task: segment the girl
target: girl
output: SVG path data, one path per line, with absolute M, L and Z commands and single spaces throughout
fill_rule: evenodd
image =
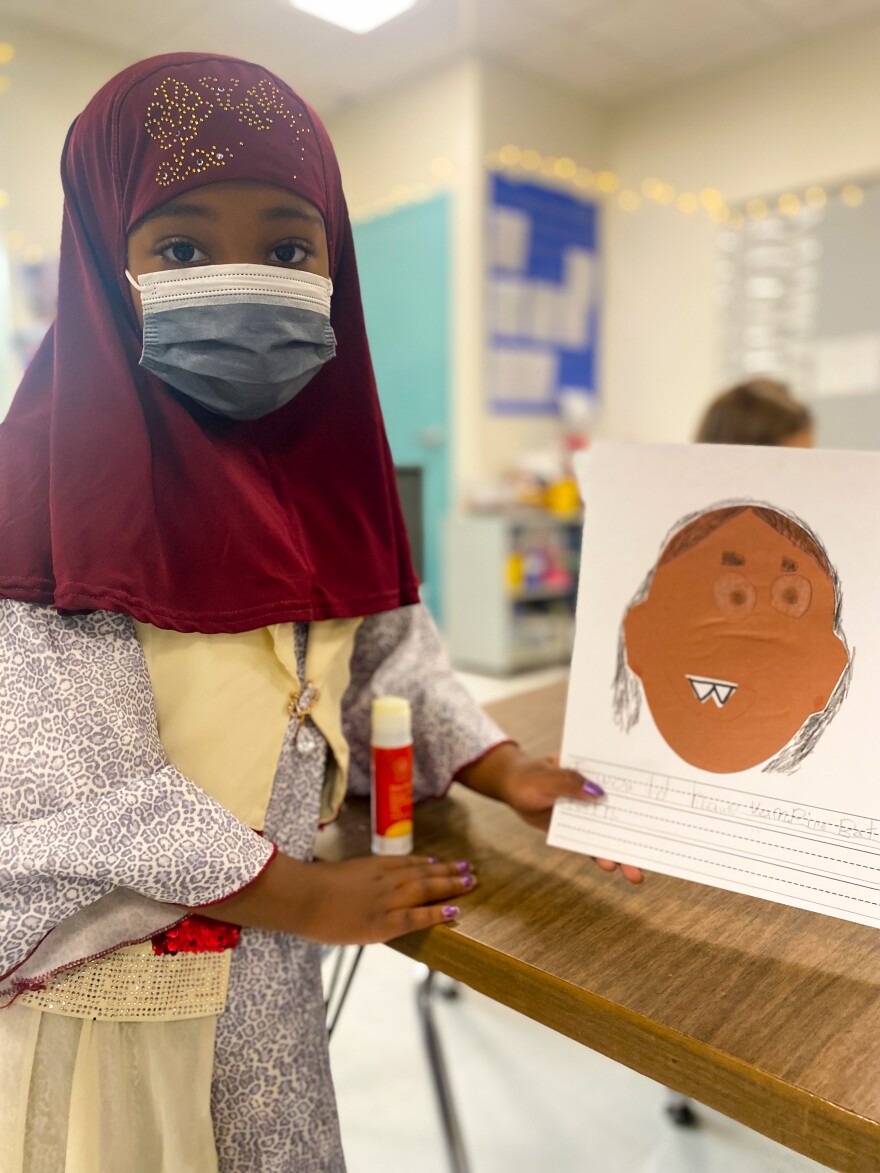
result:
M 11 1173 L 335 1173 L 343 1169 L 322 1015 L 319 943 L 368 943 L 451 920 L 475 879 L 468 866 L 417 858 L 311 863 L 315 829 L 338 812 L 348 778 L 360 793 L 368 789 L 370 699 L 391 691 L 409 696 L 416 716 L 417 796 L 441 795 L 453 777 L 541 823 L 558 796 L 596 797 L 598 789 L 574 773 L 526 759 L 476 707 L 452 676 L 433 625 L 418 600 L 367 348 L 350 227 L 332 146 L 315 114 L 282 82 L 254 64 L 210 55 L 179 54 L 134 65 L 107 84 L 71 128 L 62 163 L 65 198 L 58 319 L 26 375 L 0 433 L 0 810 L 0 1168 Z

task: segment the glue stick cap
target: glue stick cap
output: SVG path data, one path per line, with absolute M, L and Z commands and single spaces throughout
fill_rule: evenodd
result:
M 410 703 L 407 699 L 395 696 L 385 696 L 374 699 L 372 703 L 372 745 L 384 748 L 392 748 L 412 744 L 412 724 Z

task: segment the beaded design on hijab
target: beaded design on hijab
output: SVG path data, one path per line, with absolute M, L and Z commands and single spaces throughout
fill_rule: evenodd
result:
M 166 77 L 158 85 L 147 108 L 145 126 L 150 137 L 171 156 L 160 165 L 155 181 L 163 187 L 169 187 L 191 176 L 225 164 L 235 156 L 231 144 L 198 142 L 204 125 L 217 111 L 235 115 L 235 121 L 258 131 L 267 131 L 277 119 L 286 124 L 291 130 L 295 157 L 298 152 L 300 162 L 304 160 L 306 139 L 311 130 L 305 123 L 303 111 L 290 109 L 283 93 L 270 79 L 264 78 L 241 92 L 241 79 L 207 76 L 199 79 L 197 89 L 174 77 Z M 230 129 L 237 142 L 236 150 L 246 145 L 235 133 L 234 122 Z

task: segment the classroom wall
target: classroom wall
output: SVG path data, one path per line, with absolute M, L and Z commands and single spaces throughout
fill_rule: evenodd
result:
M 62 195 L 59 168 L 61 153 L 70 123 L 104 82 L 129 63 L 123 56 L 66 38 L 55 38 L 5 20 L 0 27 L 0 39 L 14 44 L 15 58 L 0 71 L 12 78 L 11 88 L 0 97 L 0 187 L 9 193 L 10 203 L 0 214 L 3 233 L 21 232 L 28 244 L 56 251 L 60 241 Z
M 65 38 L 55 38 L 4 19 L 0 31 L 0 39 L 14 44 L 15 58 L 1 70 L 12 79 L 11 89 L 0 95 L 0 188 L 9 194 L 9 204 L 0 211 L 0 248 L 4 255 L 2 268 L 13 266 L 22 255 L 56 254 L 60 245 L 62 192 L 59 169 L 61 153 L 70 122 L 108 78 L 129 63 L 121 56 Z M 10 352 L 0 357 L 0 415 L 2 419 L 21 373 Z M 0 346 L 7 340 L 7 330 L 1 331 Z
M 730 202 L 818 182 L 832 183 L 880 169 L 880 20 L 871 20 L 644 99 L 613 113 L 496 62 L 471 60 L 458 62 L 361 107 L 336 113 L 328 119 L 354 212 L 388 196 L 395 186 L 444 185 L 453 192 L 454 248 L 452 477 L 456 493 L 506 467 L 521 449 L 551 441 L 556 425 L 549 421 L 497 419 L 485 410 L 483 378 L 483 271 L 484 157 L 509 142 L 553 155 L 569 155 L 582 165 L 615 169 L 630 188 L 654 174 L 684 191 L 716 186 Z M 713 297 L 718 228 L 706 219 L 649 204 L 627 215 L 612 202 L 604 221 L 605 276 L 601 384 L 605 407 L 598 434 L 638 440 L 685 440 L 718 381 L 718 310 Z M 9 206 L 0 211 L 0 233 L 49 252 L 57 248 L 61 205 L 58 159 L 71 115 L 126 61 L 108 51 L 4 22 L 2 37 L 16 46 L 16 57 L 5 70 L 13 79 L 12 88 L 0 97 L 0 189 L 10 193 Z M 0 416 L 17 375 L 13 371 L 0 387 Z M 27 166 L 3 165 L 27 157 Z
M 480 266 L 481 231 L 476 186 L 481 157 L 478 114 L 481 100 L 480 67 L 475 60 L 467 60 L 448 66 L 366 104 L 337 113 L 327 122 L 338 156 L 349 206 L 354 216 L 382 214 L 381 203 L 399 197 L 395 189 L 422 188 L 448 190 L 452 198 L 452 342 L 451 433 L 447 440 L 454 484 L 458 485 L 479 458 L 468 423 L 472 405 L 481 396 L 481 321 Z
M 557 421 L 531 417 L 518 419 L 496 417 L 487 411 L 484 370 L 484 238 L 486 156 L 509 142 L 555 156 L 569 155 L 584 165 L 601 167 L 608 150 L 605 116 L 578 97 L 496 62 L 471 60 L 451 66 L 366 105 L 333 116 L 328 125 L 339 155 L 349 203 L 355 215 L 381 213 L 381 201 L 395 189 L 439 182 L 433 165 L 445 159 L 452 165 L 447 183 L 453 198 L 453 317 L 452 460 L 453 500 L 461 500 L 471 485 L 488 480 L 508 468 L 522 450 L 554 443 L 559 430 Z
M 596 170 L 603 169 L 610 152 L 607 115 L 582 97 L 532 78 L 523 72 L 490 61 L 484 63 L 481 75 L 482 89 L 481 134 L 485 153 L 495 152 L 507 144 L 536 150 L 545 156 L 570 157 L 580 165 Z M 482 401 L 469 404 L 468 425 L 479 438 L 479 459 L 469 471 L 474 480 L 496 475 L 504 471 L 521 450 L 555 446 L 559 432 L 558 420 L 532 416 L 519 418 L 493 416 L 487 412 Z M 606 243 L 599 236 L 604 265 L 608 260 Z M 481 188 L 481 199 L 485 200 L 485 191 Z M 600 377 L 600 395 L 604 392 Z
M 657 176 L 681 191 L 717 187 L 729 202 L 854 178 L 880 169 L 880 20 L 870 20 L 746 65 L 641 101 L 611 117 L 612 164 L 626 186 L 637 188 L 643 177 Z M 689 440 L 704 404 L 717 388 L 720 311 L 714 299 L 718 228 L 704 215 L 686 216 L 675 210 L 645 204 L 633 214 L 612 210 L 608 218 L 604 382 L 607 406 L 600 431 L 609 437 L 647 441 Z

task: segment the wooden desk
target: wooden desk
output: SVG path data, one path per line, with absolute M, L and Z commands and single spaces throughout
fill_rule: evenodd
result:
M 878 1173 L 880 1162 L 880 935 L 873 929 L 665 877 L 651 875 L 639 889 L 602 873 L 585 857 L 553 849 L 506 808 L 456 785 L 447 800 L 418 807 L 416 825 L 418 852 L 472 860 L 482 885 L 462 902 L 459 922 L 400 939 L 393 947 L 540 1022 L 843 1173 Z M 492 715 L 533 754 L 554 753 L 561 742 L 565 685 L 556 685 L 491 706 Z M 369 814 L 364 802 L 349 807 L 320 854 L 361 854 L 369 850 Z

